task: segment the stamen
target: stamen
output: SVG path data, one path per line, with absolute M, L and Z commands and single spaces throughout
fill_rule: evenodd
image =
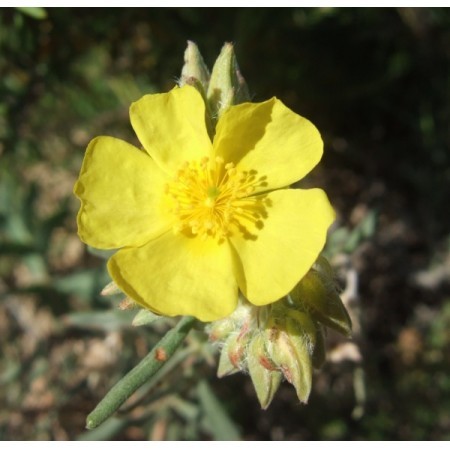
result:
M 206 156 L 199 161 L 185 162 L 180 166 L 173 181 L 168 183 L 165 187 L 165 192 L 171 204 L 170 211 L 177 218 L 173 229 L 176 234 L 189 229 L 193 235 L 197 235 L 203 239 L 210 237 L 221 239 L 231 235 L 233 227 L 242 228 L 240 224 L 242 220 L 252 220 L 252 214 L 258 200 L 249 196 L 254 193 L 257 183 L 255 173 L 243 172 L 238 171 L 233 163 L 225 163 L 222 157 L 218 156 L 211 160 Z

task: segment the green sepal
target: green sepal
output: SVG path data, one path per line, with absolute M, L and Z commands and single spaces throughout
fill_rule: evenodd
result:
M 313 269 L 316 270 L 329 280 L 334 280 L 335 275 L 332 267 L 329 262 L 323 255 L 319 255 L 319 256 L 313 266 Z
M 164 317 L 156 314 L 146 309 L 141 309 L 136 315 L 133 320 L 131 325 L 136 327 L 150 324 L 158 320 L 164 319 Z
M 302 337 L 294 335 L 290 335 L 285 331 L 279 331 L 275 339 L 272 337 L 268 350 L 271 359 L 283 374 L 287 381 L 295 387 L 297 395 L 300 401 L 306 403 L 310 394 L 312 383 L 312 364 L 311 359 L 306 342 Z
M 314 350 L 316 334 L 312 329 L 314 325 L 308 315 L 304 314 L 301 323 L 298 318 L 295 319 L 288 317 L 286 326 L 289 339 L 294 351 L 297 365 L 297 369 L 292 372 L 294 376 L 291 382 L 294 386 L 298 397 L 303 403 L 307 403 L 311 391 L 312 385 L 313 366 L 312 361 L 312 354 Z
M 287 314 L 286 327 L 287 332 L 291 336 L 295 336 L 299 337 L 303 339 L 308 348 L 309 354 L 312 355 L 315 347 L 316 341 L 317 330 L 315 325 L 309 314 L 305 312 L 292 309 L 287 309 L 286 314 Z
M 264 335 L 258 332 L 252 339 L 249 345 L 248 350 L 247 362 L 249 373 L 262 409 L 267 409 L 280 385 L 283 377 L 282 373 L 277 370 L 270 370 L 262 365 L 262 361 L 269 358 L 265 350 L 265 342 Z
M 241 370 L 235 359 L 230 358 L 230 351 L 232 358 L 235 351 L 238 334 L 231 334 L 227 339 L 221 351 L 220 356 L 217 374 L 219 378 L 239 372 Z
M 316 323 L 316 341 L 312 357 L 313 367 L 316 369 L 320 369 L 326 361 L 326 351 L 324 331 L 320 324 Z
M 297 396 L 301 402 L 306 403 L 309 397 L 312 385 L 312 364 L 311 355 L 314 347 L 315 339 L 315 332 L 314 325 L 308 315 L 299 311 L 286 309 L 286 315 L 284 319 L 277 315 L 269 318 L 265 334 L 267 350 L 271 360 L 274 364 L 283 374 L 287 381 L 295 387 Z M 311 324 L 314 331 L 311 333 Z
M 211 342 L 222 342 L 231 334 L 236 331 L 236 323 L 229 318 L 225 318 L 211 323 L 206 326 L 205 330 L 207 333 Z
M 114 281 L 113 281 L 109 283 L 102 289 L 101 294 L 103 296 L 107 296 L 114 295 L 118 294 L 122 292 L 119 288 L 115 283 Z
M 351 320 L 345 307 L 335 287 L 334 280 L 330 279 L 325 273 L 312 269 L 304 276 L 291 293 L 290 296 L 296 305 L 309 311 L 316 320 L 348 337 L 351 335 Z
M 221 378 L 225 376 L 231 375 L 240 371 L 240 369 L 235 367 L 231 362 L 229 358 L 228 353 L 227 351 L 221 351 L 220 355 L 217 373 L 218 378 Z
M 227 353 L 230 361 L 233 366 L 240 370 L 245 371 L 247 370 L 246 363 L 246 358 L 247 346 L 250 337 L 248 333 L 237 333 L 232 335 L 227 339 L 225 348 L 224 349 Z

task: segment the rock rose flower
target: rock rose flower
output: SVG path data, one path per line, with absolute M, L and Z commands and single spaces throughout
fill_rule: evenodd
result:
M 327 231 L 334 218 L 334 213 L 325 193 L 319 189 L 290 189 L 289 185 L 303 178 L 321 160 L 323 144 L 319 132 L 309 121 L 294 113 L 276 98 L 260 103 L 244 103 L 228 108 L 219 119 L 214 137 L 209 136 L 205 118 L 205 104 L 199 92 L 190 85 L 161 94 L 147 95 L 131 105 L 129 119 L 144 150 L 112 137 L 97 137 L 89 144 L 74 192 L 81 201 L 78 222 L 79 235 L 86 244 L 99 249 L 119 249 L 108 261 L 108 271 L 118 287 L 141 306 L 166 316 L 191 315 L 203 321 L 212 321 L 230 315 L 237 306 L 239 290 L 253 304 L 259 306 L 274 302 L 288 294 L 313 265 L 324 245 Z

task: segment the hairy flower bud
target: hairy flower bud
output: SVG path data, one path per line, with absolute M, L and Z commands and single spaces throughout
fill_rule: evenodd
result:
M 196 44 L 192 41 L 188 41 L 188 44 L 184 54 L 184 62 L 179 83 L 180 87 L 186 84 L 194 84 L 194 80 L 198 81 L 202 87 L 205 93 L 207 90 L 210 77 L 210 73 Z
M 213 113 L 216 117 L 220 117 L 221 115 L 229 106 L 245 102 L 250 100 L 250 98 L 247 85 L 240 71 L 235 54 L 233 44 L 229 43 L 225 43 L 213 67 L 207 94 L 208 102 Z
M 325 360 L 325 345 L 323 333 L 323 325 L 327 325 L 348 336 L 351 325 L 344 310 L 340 308 L 341 303 L 334 284 L 333 272 L 327 261 L 322 257 L 288 296 L 270 305 L 258 307 L 241 298 L 238 308 L 227 318 L 211 323 L 206 329 L 212 341 L 222 347 L 218 370 L 218 377 L 230 375 L 239 371 L 248 372 L 250 376 L 262 408 L 266 409 L 271 402 L 283 378 L 293 385 L 300 401 L 306 403 L 311 392 L 313 368 L 319 368 Z

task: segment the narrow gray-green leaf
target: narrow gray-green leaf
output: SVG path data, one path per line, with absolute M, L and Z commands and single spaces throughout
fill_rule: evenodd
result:
M 240 440 L 241 437 L 237 427 L 230 418 L 224 408 L 220 400 L 218 400 L 207 382 L 203 380 L 199 383 L 197 392 L 199 399 L 204 411 L 204 425 L 215 440 Z
M 77 312 L 66 315 L 63 319 L 66 325 L 83 329 L 101 330 L 107 332 L 114 331 L 129 327 L 135 311 L 107 310 L 109 311 L 87 312 Z

